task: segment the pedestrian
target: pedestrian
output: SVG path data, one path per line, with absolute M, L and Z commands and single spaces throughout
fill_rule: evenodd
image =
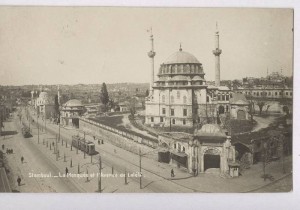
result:
M 171 177 L 175 177 L 174 171 L 175 170 L 171 169 Z
M 18 184 L 19 187 L 21 183 L 21 178 L 18 176 L 17 180 Z
M 21 160 L 21 161 L 23 165 L 24 158 L 22 155 Z
M 68 173 L 68 168 L 66 166 L 65 170 L 66 176 Z

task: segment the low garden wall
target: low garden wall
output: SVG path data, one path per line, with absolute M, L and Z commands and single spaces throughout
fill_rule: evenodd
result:
M 119 147 L 131 152 L 138 154 L 140 149 L 143 154 L 152 151 L 158 146 L 158 140 L 140 136 L 135 135 L 131 133 L 124 131 L 96 122 L 92 120 L 80 118 L 79 127 L 82 130 L 94 136 L 99 139 L 106 141 L 108 141 L 112 144 Z

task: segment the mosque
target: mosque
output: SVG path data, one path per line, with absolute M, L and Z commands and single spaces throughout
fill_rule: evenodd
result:
M 223 114 L 231 113 L 230 106 L 230 99 L 233 97 L 232 92 L 227 86 L 220 86 L 220 56 L 222 51 L 219 47 L 219 32 L 217 28 L 215 35 L 215 48 L 212 52 L 215 57 L 215 86 L 206 85 L 205 72 L 201 62 L 193 55 L 184 51 L 181 46 L 178 51 L 174 53 L 161 64 L 159 68 L 158 79 L 154 82 L 154 60 L 155 54 L 153 44 L 154 39 L 152 33 L 150 34 L 151 49 L 148 54 L 151 64 L 151 78 L 149 95 L 146 100 L 145 124 L 153 127 L 157 126 L 164 127 L 192 127 L 198 124 L 217 123 L 218 117 Z M 242 120 L 247 118 L 247 113 L 246 106 L 242 106 L 239 116 Z
M 181 46 L 178 51 L 174 53 L 161 64 L 159 68 L 158 79 L 154 82 L 154 58 L 155 56 L 152 32 L 150 35 L 151 49 L 148 55 L 150 59 L 150 72 L 151 78 L 149 95 L 146 99 L 145 106 L 145 124 L 154 127 L 169 127 L 172 132 L 167 132 L 159 133 L 158 138 L 160 150 L 158 153 L 158 160 L 182 168 L 195 175 L 205 172 L 210 169 L 215 169 L 218 173 L 227 174 L 233 177 L 238 176 L 239 165 L 235 161 L 235 147 L 231 145 L 231 138 L 227 131 L 222 128 L 222 119 L 229 115 L 231 119 L 248 120 L 248 101 L 240 94 L 234 94 L 227 86 L 220 86 L 220 56 L 222 51 L 219 47 L 219 32 L 217 28 L 215 35 L 215 48 L 212 52 L 215 57 L 215 85 L 211 86 L 206 83 L 205 72 L 201 62 L 193 55 L 184 51 Z M 177 127 L 193 128 L 193 127 L 202 129 L 197 129 L 191 134 L 180 132 L 175 132 Z

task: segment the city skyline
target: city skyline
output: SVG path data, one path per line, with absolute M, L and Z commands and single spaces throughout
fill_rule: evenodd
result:
M 241 79 L 245 77 L 265 77 L 269 73 L 282 70 L 283 75 L 291 76 L 293 71 L 293 9 L 251 9 L 173 8 L 126 8 L 98 7 L 94 8 L 84 7 L 80 8 L 70 7 L 0 7 L 0 85 L 77 84 L 88 84 L 133 82 L 146 83 L 150 81 L 150 61 L 146 53 L 150 50 L 150 42 L 147 30 L 152 27 L 154 37 L 155 63 L 155 80 L 160 65 L 172 54 L 178 50 L 181 42 L 183 50 L 194 55 L 203 65 L 206 80 L 210 81 L 214 80 L 215 68 L 214 56 L 212 52 L 214 48 L 214 35 L 217 21 L 220 34 L 221 64 L 221 80 Z

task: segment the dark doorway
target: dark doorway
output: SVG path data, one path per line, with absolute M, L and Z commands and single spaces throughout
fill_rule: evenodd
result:
M 224 111 L 224 106 L 220 105 L 222 106 L 219 106 L 219 114 L 224 114 L 225 110 Z
M 216 155 L 206 154 L 204 156 L 204 171 L 208 169 L 209 168 L 220 168 L 220 155 Z
M 79 128 L 79 119 L 77 118 L 73 118 L 72 121 L 73 127 Z

